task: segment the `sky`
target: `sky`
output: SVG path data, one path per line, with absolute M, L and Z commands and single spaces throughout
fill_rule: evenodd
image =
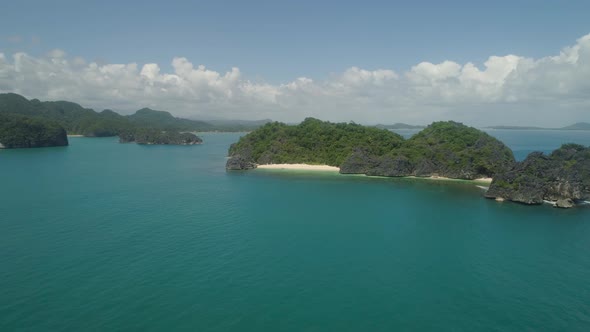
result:
M 351 121 L 368 124 L 401 122 L 423 124 L 441 120 L 454 120 L 473 125 L 524 125 L 557 126 L 590 119 L 590 1 L 411 1 L 221 1 L 0 1 L 0 92 L 14 92 L 43 100 L 69 100 L 97 110 L 110 109 L 126 114 L 145 107 L 168 111 L 177 116 L 199 119 L 269 119 L 293 122 L 312 116 L 331 121 Z

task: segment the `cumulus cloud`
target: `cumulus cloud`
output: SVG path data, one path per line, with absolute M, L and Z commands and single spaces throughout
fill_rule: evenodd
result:
M 10 56 L 0 52 L 0 92 L 16 92 L 31 98 L 46 100 L 71 100 L 96 109 L 110 108 L 128 113 L 145 106 L 169 111 L 178 116 L 197 118 L 218 117 L 248 119 L 270 118 L 285 121 L 298 121 L 309 115 L 334 121 L 353 121 L 363 123 L 388 123 L 395 122 L 428 123 L 435 120 L 453 119 L 475 125 L 500 124 L 560 125 L 578 121 L 590 120 L 590 34 L 577 40 L 575 44 L 561 50 L 558 54 L 536 59 L 514 55 L 490 56 L 481 66 L 471 63 L 460 64 L 452 61 L 438 63 L 422 62 L 401 73 L 386 69 L 369 70 L 353 67 L 322 80 L 300 77 L 283 84 L 273 84 L 251 81 L 236 68 L 232 68 L 224 73 L 209 69 L 203 65 L 196 65 L 187 58 L 177 57 L 171 60 L 172 72 L 164 72 L 157 63 L 102 64 L 87 61 L 79 57 L 69 57 L 64 51 L 56 49 L 41 57 L 34 57 L 24 53 L 16 53 Z

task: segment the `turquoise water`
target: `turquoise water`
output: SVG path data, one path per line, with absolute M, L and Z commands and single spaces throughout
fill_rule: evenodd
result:
M 224 167 L 226 150 L 240 134 L 205 134 L 202 146 L 144 146 L 117 143 L 113 138 L 70 138 L 70 147 L 0 151 L 0 331 L 464 331 L 589 331 L 590 323 L 590 208 L 566 210 L 495 202 L 483 199 L 480 190 L 471 184 L 397 179 L 380 179 L 322 174 L 299 174 L 258 171 L 226 173 Z M 494 131 L 495 135 L 507 142 L 519 156 L 530 150 L 547 150 L 560 145 L 560 139 L 590 145 L 590 133 L 574 132 L 551 138 L 535 132 Z

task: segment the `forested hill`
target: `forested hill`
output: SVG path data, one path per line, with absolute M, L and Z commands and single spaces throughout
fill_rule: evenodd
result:
M 239 155 L 249 161 L 259 164 L 286 163 L 297 163 L 324 164 L 338 166 L 352 153 L 355 148 L 362 148 L 377 154 L 382 154 L 400 145 L 403 140 L 401 136 L 390 131 L 351 123 L 335 123 L 325 122 L 312 118 L 308 118 L 298 125 L 289 125 L 278 122 L 270 123 L 263 126 L 243 137 L 236 143 L 231 146 L 229 153 L 233 156 Z
M 66 131 L 57 123 L 50 121 L 44 121 L 25 116 L 12 114 L 6 114 L 0 113 L 0 149 L 9 148 L 30 148 L 41 147 L 64 146 L 68 146 L 68 139 L 66 135 Z
M 201 131 L 212 130 L 213 126 L 205 122 L 174 117 L 169 112 L 153 110 L 148 108 L 144 108 L 135 112 L 135 113 L 126 117 L 133 124 L 139 127 L 146 127 L 162 129 L 169 129 L 191 131 Z
M 501 142 L 480 130 L 454 122 L 435 122 L 408 140 L 388 130 L 348 123 L 331 123 L 309 118 L 298 125 L 292 126 L 281 123 L 268 124 L 250 133 L 231 146 L 229 150 L 230 159 L 227 165 L 227 169 L 244 169 L 255 168 L 257 164 L 292 163 L 326 164 L 340 167 L 340 172 L 384 176 L 444 176 L 453 178 L 472 179 L 483 177 L 490 177 L 511 168 L 514 162 L 512 151 Z
M 245 125 L 243 121 L 239 126 L 225 125 L 217 125 L 202 121 L 177 118 L 168 112 L 152 110 L 148 108 L 143 108 L 132 115 L 124 116 L 110 110 L 105 110 L 101 112 L 97 112 L 92 109 L 85 108 L 76 103 L 65 101 L 56 101 L 42 102 L 37 99 L 29 100 L 20 95 L 12 93 L 0 94 L 0 113 L 7 114 L 25 115 L 43 121 L 53 121 L 64 127 L 69 134 L 78 134 L 91 137 L 116 136 L 123 130 L 131 130 L 135 128 L 146 128 L 175 131 L 247 131 L 255 129 L 261 124 L 252 120 L 252 126 Z

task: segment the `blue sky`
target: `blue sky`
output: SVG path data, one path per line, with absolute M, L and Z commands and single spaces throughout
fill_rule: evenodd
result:
M 383 68 L 402 70 L 422 61 L 439 62 L 450 59 L 460 63 L 471 61 L 480 64 L 491 55 L 516 54 L 529 57 L 541 57 L 572 43 L 580 36 L 590 32 L 590 1 L 415 1 L 409 2 L 375 1 L 36 1 L 19 0 L 4 3 L 0 25 L 4 39 L 0 45 L 5 51 L 24 51 L 37 55 L 58 47 L 71 55 L 108 63 L 151 62 L 168 64 L 174 56 L 182 56 L 217 70 L 225 70 L 237 65 L 243 72 L 273 82 L 287 81 L 299 76 L 319 78 L 352 66 L 370 69 Z M 39 44 L 7 42 L 6 38 L 16 36 L 27 41 L 38 37 Z
M 84 58 L 84 64 L 137 64 L 138 76 L 144 64 L 158 64 L 159 73 L 174 74 L 177 70 L 172 63 L 174 58 L 186 58 L 195 67 L 203 65 L 221 76 L 239 67 L 239 81 L 260 83 L 254 89 L 259 93 L 265 84 L 278 88 L 302 77 L 326 84 L 336 81 L 351 68 L 359 68 L 373 74 L 379 70 L 391 70 L 400 78 L 422 61 L 438 65 L 449 60 L 462 66 L 470 62 L 483 71 L 490 56 L 515 55 L 536 60 L 559 54 L 563 48 L 575 46 L 580 38 L 590 33 L 590 1 L 420 1 L 404 2 L 382 1 L 53 1 L 18 1 L 2 2 L 0 18 L 0 52 L 9 60 L 16 53 L 22 52 L 39 61 L 56 49 L 62 50 L 71 65 L 76 57 Z M 411 116 L 398 117 L 412 111 L 409 104 L 392 104 L 390 108 L 400 110 L 391 114 L 391 120 L 402 118 L 415 121 L 427 117 Z M 62 96 L 55 91 L 44 93 L 4 84 L 0 90 L 12 90 L 26 94 L 49 98 Z M 205 106 L 206 98 L 192 96 L 201 106 L 194 116 L 210 112 L 219 112 L 222 107 Z M 270 113 L 268 104 L 267 110 L 257 115 L 292 120 L 301 117 Z M 138 105 L 130 101 L 105 106 L 129 110 Z M 81 92 L 81 101 L 100 108 L 100 99 L 95 103 Z M 179 104 L 169 105 L 164 102 L 152 101 L 152 106 L 182 108 Z M 368 121 L 376 121 L 385 114 L 384 110 L 370 116 Z M 288 112 L 292 104 L 273 107 Z M 268 92 L 276 94 L 265 98 L 283 96 L 285 92 Z M 351 118 L 353 108 L 341 118 Z M 376 103 L 383 106 L 386 101 L 381 97 Z M 372 95 L 372 91 L 366 90 L 359 95 Z M 234 110 L 226 116 L 239 116 Z M 298 106 L 311 103 L 309 99 Z M 333 102 L 347 104 L 342 100 Z M 579 117 L 572 113 L 571 119 Z

